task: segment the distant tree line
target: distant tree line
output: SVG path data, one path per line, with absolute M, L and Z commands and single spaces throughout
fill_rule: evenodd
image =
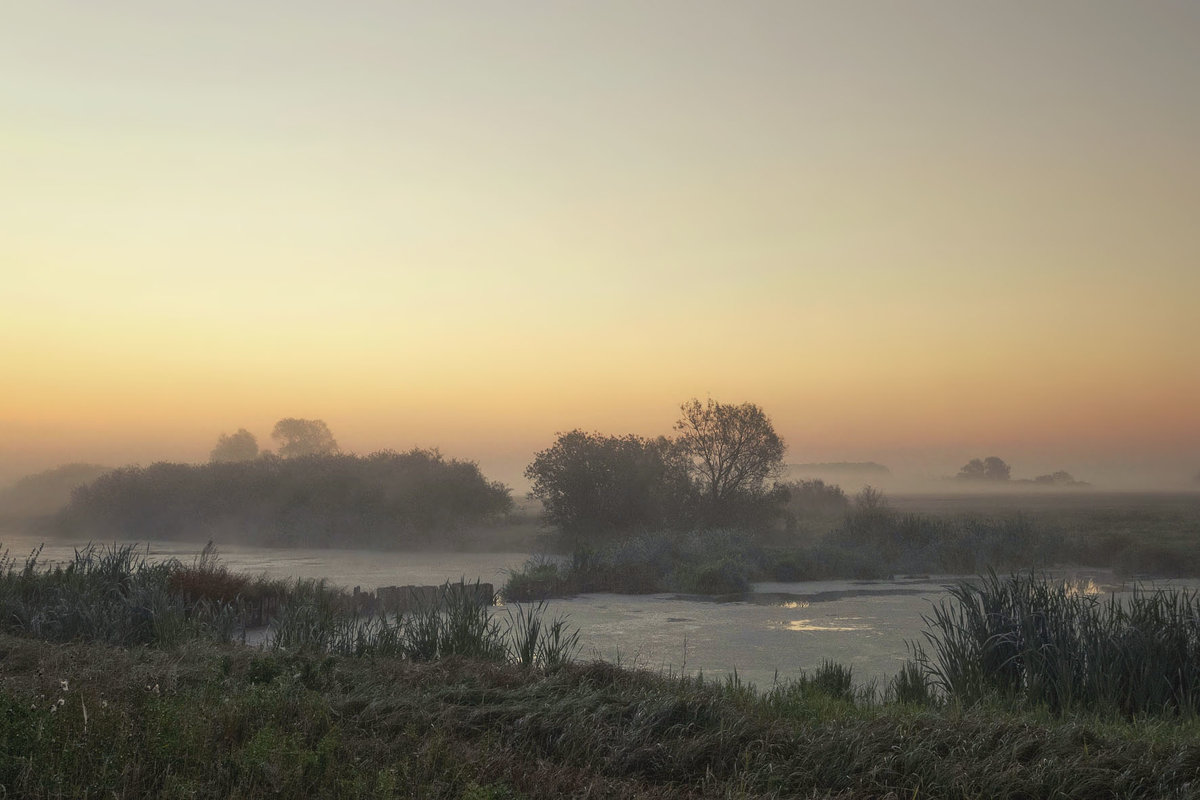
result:
M 275 425 L 270 436 L 278 443 L 278 455 L 283 458 L 319 455 L 333 455 L 340 452 L 338 445 L 326 423 L 318 419 L 282 418 Z M 243 427 L 232 434 L 221 434 L 210 454 L 210 460 L 214 462 L 238 462 L 251 460 L 261 455 L 256 437 Z
M 1028 479 L 1011 480 L 1011 467 L 1003 460 L 995 456 L 990 456 L 984 459 L 974 458 L 962 467 L 956 477 L 958 480 L 988 482 L 995 484 L 1010 482 L 1014 484 L 1032 484 L 1044 487 L 1082 488 L 1091 486 L 1086 482 L 1077 480 L 1068 472 L 1062 470 Z
M 162 463 L 116 469 L 77 489 L 54 523 L 61 532 L 97 538 L 146 539 L 215 539 L 274 545 L 297 545 L 323 547 L 418 547 L 437 541 L 445 545 L 443 532 L 491 519 L 512 509 L 509 489 L 501 483 L 487 481 L 474 462 L 446 459 L 436 450 L 415 449 L 405 453 L 383 451 L 364 456 L 325 453 L 282 458 L 271 453 L 248 460 L 216 460 L 204 465 Z

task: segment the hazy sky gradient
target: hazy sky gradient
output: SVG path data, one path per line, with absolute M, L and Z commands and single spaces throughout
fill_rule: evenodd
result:
M 682 400 L 694 396 L 762 404 L 790 445 L 790 461 L 877 460 L 927 475 L 950 474 L 970 457 L 1000 454 L 1024 477 L 1065 467 L 1079 474 L 1190 478 L 1200 463 L 1200 5 L 1191 2 L 455 2 L 115 2 L 9 3 L 0 8 L 0 327 L 0 481 L 63 461 L 204 460 L 218 434 L 247 426 L 265 443 L 273 421 L 283 416 L 322 417 L 347 450 L 438 446 L 508 480 L 561 429 L 666 434 Z

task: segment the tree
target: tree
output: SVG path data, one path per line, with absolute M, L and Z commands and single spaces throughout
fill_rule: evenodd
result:
M 984 459 L 974 458 L 961 468 L 957 476 L 957 479 L 972 480 L 1009 481 L 1012 468 L 999 457 L 991 456 Z
M 339 453 L 338 446 L 325 422 L 321 420 L 315 420 L 292 418 L 284 418 L 277 422 L 271 434 L 272 439 L 279 442 L 278 452 L 281 457 L 288 458 L 315 455 L 330 455 Z
M 974 458 L 961 468 L 956 478 L 967 480 L 973 480 L 984 479 L 986 470 L 983 461 L 978 458 Z
M 258 455 L 259 450 L 256 437 L 244 428 L 239 428 L 235 434 L 229 435 L 222 433 L 219 437 L 215 446 L 210 453 L 210 462 L 240 462 L 254 460 Z
M 688 489 L 686 468 L 673 444 L 665 437 L 649 440 L 633 435 L 609 436 L 574 430 L 559 434 L 553 446 L 537 453 L 524 473 L 532 482 L 531 494 L 545 504 L 547 520 L 569 535 L 616 533 L 674 525 L 681 519 Z
M 990 456 L 984 460 L 984 466 L 985 468 L 984 477 L 990 480 L 1003 481 L 1009 480 L 1011 475 L 1011 469 L 1009 465 L 1001 459 L 994 456 Z
M 690 474 L 714 521 L 723 522 L 733 506 L 744 500 L 763 497 L 766 479 L 781 473 L 785 446 L 783 440 L 777 435 L 769 418 L 760 407 L 749 402 L 738 405 L 717 403 L 710 398 L 704 405 L 696 398 L 681 404 L 681 417 L 674 426 L 679 435 L 677 443 L 685 457 Z

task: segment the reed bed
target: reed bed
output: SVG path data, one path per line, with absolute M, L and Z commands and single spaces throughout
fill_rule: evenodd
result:
M 436 601 L 403 614 L 360 615 L 349 595 L 318 580 L 274 581 L 227 571 L 211 544 L 190 565 L 173 558 L 155 562 L 134 545 L 88 546 L 74 551 L 73 559 L 64 564 L 42 565 L 37 549 L 20 564 L 6 551 L 0 554 L 0 632 L 59 642 L 88 641 L 123 646 L 146 645 L 173 647 L 196 640 L 230 644 L 251 625 L 267 627 L 266 647 L 273 651 L 360 657 L 397 657 L 414 661 L 430 661 L 454 656 L 517 663 L 529 667 L 556 668 L 572 660 L 579 650 L 579 633 L 561 616 L 546 620 L 545 605 L 511 605 L 503 615 L 470 599 L 479 595 L 463 581 L 445 584 Z
M 56 641 L 87 640 L 127 646 L 142 644 L 172 644 L 195 638 L 231 641 L 238 619 L 235 605 L 204 597 L 189 598 L 171 589 L 172 577 L 184 568 L 176 561 L 152 562 L 134 545 L 103 547 L 89 546 L 75 550 L 71 561 L 43 569 L 39 563 L 41 548 L 33 551 L 20 567 L 7 551 L 0 555 L 0 631 Z
M 918 646 L 919 657 L 934 685 L 951 701 L 971 705 L 993 697 L 1031 707 L 1045 707 L 1056 713 L 1081 710 L 1115 712 L 1128 717 L 1139 715 L 1196 715 L 1200 710 L 1200 594 L 1182 589 L 1135 589 L 1128 596 L 1112 595 L 1103 600 L 1079 585 L 1051 581 L 1033 574 L 1000 577 L 991 572 L 976 583 L 961 583 L 926 617 L 928 654 Z
M 560 615 L 548 620 L 544 603 L 508 605 L 504 616 L 471 598 L 478 597 L 477 584 L 473 587 L 462 581 L 444 584 L 435 601 L 401 614 L 362 615 L 342 609 L 343 596 L 318 581 L 298 581 L 269 629 L 268 645 L 272 650 L 350 656 L 389 656 L 422 663 L 452 657 L 511 662 L 527 667 L 556 668 L 574 659 L 579 649 L 579 630 L 569 627 L 567 617 Z

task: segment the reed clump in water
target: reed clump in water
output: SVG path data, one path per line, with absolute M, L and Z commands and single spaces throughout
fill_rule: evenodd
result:
M 579 630 L 568 627 L 566 616 L 545 619 L 546 606 L 512 604 L 503 618 L 488 605 L 478 602 L 478 582 L 471 584 L 445 582 L 435 600 L 404 613 L 364 615 L 344 609 L 344 594 L 330 589 L 321 581 L 297 581 L 275 620 L 271 624 L 268 641 L 272 650 L 348 656 L 390 656 L 420 662 L 456 657 L 495 661 L 510 661 L 528 667 L 556 668 L 576 657 L 579 647 Z
M 926 619 L 929 656 L 920 651 L 927 673 L 949 700 L 969 706 L 993 697 L 1028 707 L 1045 707 L 1056 713 L 1081 710 L 1119 713 L 1123 715 L 1194 715 L 1200 711 L 1200 593 L 1183 589 L 1134 589 L 1129 596 L 1113 595 L 1103 600 L 1083 586 L 1043 579 L 1033 574 L 1000 577 L 991 572 L 976 583 L 959 583 Z

